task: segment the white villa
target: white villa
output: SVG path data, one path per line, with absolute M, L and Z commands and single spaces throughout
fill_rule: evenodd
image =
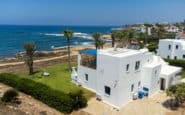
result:
M 158 55 L 159 55 L 164 58 L 173 59 L 184 59 L 185 61 L 185 40 L 177 39 L 164 39 L 159 41 Z
M 168 65 L 163 59 L 158 56 L 156 56 L 151 53 L 146 49 L 135 50 L 131 49 L 113 48 L 107 48 L 109 49 L 95 50 L 84 50 L 79 52 L 78 59 L 78 70 L 73 69 L 71 76 L 73 82 L 94 92 L 97 94 L 97 98 L 110 105 L 118 109 L 124 106 L 137 97 L 141 99 L 144 96 L 151 96 L 155 94 L 160 90 L 164 90 L 171 85 L 179 82 L 179 76 L 181 72 L 181 68 Z

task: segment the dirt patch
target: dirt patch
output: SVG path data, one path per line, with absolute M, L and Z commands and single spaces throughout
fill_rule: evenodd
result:
M 0 108 L 0 115 L 59 115 L 63 114 L 58 111 L 35 99 L 30 96 L 23 93 L 19 92 L 19 96 L 18 98 L 21 102 L 22 103 L 18 105 L 12 104 L 6 104 L 6 105 L 1 103 L 0 106 L 1 110 Z M 3 84 L 0 84 L 0 97 L 2 97 L 3 93 L 7 90 L 11 88 L 11 87 L 8 86 Z
M 166 108 L 161 104 L 168 99 L 170 98 L 166 96 L 165 92 L 161 92 L 149 98 L 144 98 L 140 100 L 139 99 L 131 102 L 123 107 L 119 110 L 116 109 L 111 106 L 106 104 L 101 101 L 98 101 L 94 98 L 91 99 L 88 103 L 88 107 L 84 108 L 83 111 L 87 112 L 93 115 L 185 115 L 185 106 L 177 109 L 178 110 L 171 110 Z

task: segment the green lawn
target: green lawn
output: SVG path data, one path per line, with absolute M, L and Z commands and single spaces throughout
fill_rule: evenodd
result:
M 45 71 L 50 73 L 50 76 L 46 77 L 42 76 L 42 71 L 37 72 L 35 73 L 33 78 L 32 78 L 26 73 L 20 74 L 21 77 L 25 77 L 33 80 L 37 82 L 39 82 L 49 86 L 50 87 L 57 90 L 62 91 L 66 93 L 73 92 L 79 90 L 83 90 L 84 94 L 87 99 L 89 99 L 94 96 L 95 96 L 95 93 L 92 92 L 81 87 L 77 86 L 71 82 L 71 79 L 69 71 L 67 68 L 68 67 L 67 64 L 61 64 L 63 65 L 59 65 L 51 66 L 45 69 Z M 75 65 L 74 63 L 73 65 Z

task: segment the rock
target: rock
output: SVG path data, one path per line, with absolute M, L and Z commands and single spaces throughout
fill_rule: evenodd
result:
M 38 113 L 41 115 L 47 115 L 47 112 L 46 111 L 42 111 Z
M 11 109 L 15 108 L 14 107 L 10 105 L 6 106 Z

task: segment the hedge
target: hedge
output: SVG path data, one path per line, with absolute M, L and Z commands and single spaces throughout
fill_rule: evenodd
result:
M 166 61 L 171 65 L 182 67 L 184 70 L 185 68 L 185 60 L 177 60 L 169 59 L 165 59 L 165 61 Z
M 156 49 L 158 48 L 157 44 L 149 44 L 147 47 L 150 52 L 155 52 L 156 54 Z
M 74 110 L 87 106 L 87 101 L 82 92 L 81 91 L 68 94 L 65 93 L 60 91 L 57 91 L 45 85 L 26 78 L 22 78 L 16 75 L 12 74 L 0 74 L 0 82 L 1 82 L 15 88 L 16 89 L 29 95 L 30 95 L 36 99 L 40 100 L 41 101 L 49 106 L 54 108 L 64 113 L 69 113 L 73 111 Z M 80 97 L 80 101 L 79 99 Z

